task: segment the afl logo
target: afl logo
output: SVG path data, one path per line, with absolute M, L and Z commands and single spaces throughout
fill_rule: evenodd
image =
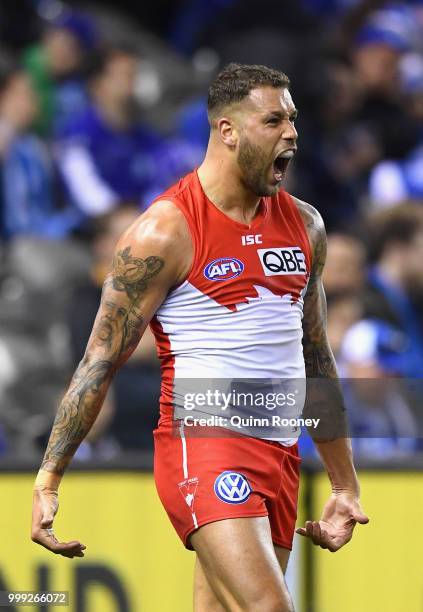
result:
M 207 279 L 215 281 L 226 281 L 237 277 L 244 271 L 244 263 L 235 258 L 222 257 L 214 260 L 207 265 L 204 270 L 204 274 Z
M 252 490 L 246 478 L 241 474 L 237 472 L 225 471 L 218 476 L 215 482 L 214 487 L 215 494 L 221 501 L 232 504 L 240 504 L 245 502 L 248 498 Z

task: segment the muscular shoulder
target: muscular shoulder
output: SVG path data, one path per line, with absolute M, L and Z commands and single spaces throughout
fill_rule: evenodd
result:
M 161 249 L 173 248 L 182 241 L 189 239 L 189 234 L 188 227 L 183 214 L 174 203 L 168 200 L 162 200 L 153 204 L 142 214 L 136 219 L 123 235 L 121 240 L 125 240 L 130 239 L 137 243 L 141 244 L 146 241 Z
M 324 222 L 320 214 L 316 208 L 308 203 L 301 200 L 293 196 L 291 196 L 296 205 L 305 225 L 307 232 L 313 245 L 316 238 L 326 236 Z
M 326 257 L 326 233 L 323 220 L 317 209 L 313 206 L 293 196 L 291 196 L 296 205 L 304 223 L 312 249 L 313 255 L 313 273 L 319 273 L 322 271 Z
M 187 223 L 183 214 L 173 202 L 167 200 L 163 200 L 155 203 L 134 221 L 121 237 L 115 250 L 118 254 L 129 247 L 133 256 L 141 258 L 148 256 L 160 257 L 166 264 L 166 274 L 170 285 L 178 284 L 185 279 L 191 264 L 193 254 L 192 243 Z

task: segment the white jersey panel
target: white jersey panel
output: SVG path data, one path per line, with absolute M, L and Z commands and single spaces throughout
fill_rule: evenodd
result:
M 236 311 L 221 305 L 186 281 L 170 294 L 157 312 L 156 316 L 169 340 L 171 352 L 174 358 L 174 376 L 184 378 L 279 378 L 305 378 L 305 371 L 302 344 L 302 331 L 303 292 L 299 299 L 293 300 L 291 294 L 280 296 L 274 294 L 268 289 L 254 285 L 258 296 L 236 305 Z

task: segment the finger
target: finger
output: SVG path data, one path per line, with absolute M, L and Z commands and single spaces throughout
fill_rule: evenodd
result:
M 320 547 L 323 549 L 328 549 L 329 547 L 330 540 L 326 530 L 322 529 L 321 530 L 321 540 Z
M 331 538 L 329 543 L 328 548 L 331 552 L 336 552 L 345 545 L 351 540 L 352 534 L 348 534 L 350 535 L 339 537 Z
M 306 521 L 305 525 L 304 527 L 300 527 L 296 529 L 296 533 L 304 537 L 309 537 L 308 530 L 307 532 L 307 527 L 310 522 L 311 521 Z
M 84 557 L 84 553 L 85 547 L 78 542 L 61 543 L 57 542 L 52 544 L 48 544 L 46 547 L 52 552 L 69 558 L 78 557 Z M 45 545 L 42 543 L 43 547 Z
M 362 512 L 361 511 L 357 511 L 352 513 L 352 517 L 357 523 L 361 524 L 365 524 L 369 523 L 369 517 Z
M 71 558 L 75 556 L 81 557 L 85 556 L 83 552 L 87 547 L 78 541 L 64 542 L 59 542 L 54 534 L 52 529 L 47 529 L 41 531 L 31 539 L 57 555 L 58 554 Z
M 328 545 L 328 550 L 333 553 L 338 551 L 346 542 L 336 542 L 334 541 Z
M 322 543 L 323 539 L 321 527 L 319 522 L 315 521 L 317 522 L 313 522 L 313 530 L 314 540 L 315 544 L 320 546 Z
M 311 521 L 307 521 L 306 524 L 306 529 L 307 537 L 314 543 L 312 544 L 316 544 L 316 540 L 315 538 L 313 522 Z
M 311 520 L 308 526 L 308 535 L 315 545 L 319 545 L 320 543 L 320 525 L 316 522 Z
M 305 527 L 296 529 L 296 533 L 300 535 L 307 537 L 312 540 L 313 544 L 320 545 L 321 538 L 320 523 L 311 521 L 306 521 Z
M 54 552 L 68 558 L 72 558 L 77 557 L 82 558 L 85 556 L 83 551 L 80 547 L 75 549 L 60 549 Z

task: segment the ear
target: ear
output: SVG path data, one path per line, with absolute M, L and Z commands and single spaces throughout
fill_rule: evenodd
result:
M 226 117 L 220 118 L 217 123 L 217 127 L 220 137 L 221 141 L 226 145 L 231 148 L 235 147 L 238 141 L 238 132 L 232 120 Z

